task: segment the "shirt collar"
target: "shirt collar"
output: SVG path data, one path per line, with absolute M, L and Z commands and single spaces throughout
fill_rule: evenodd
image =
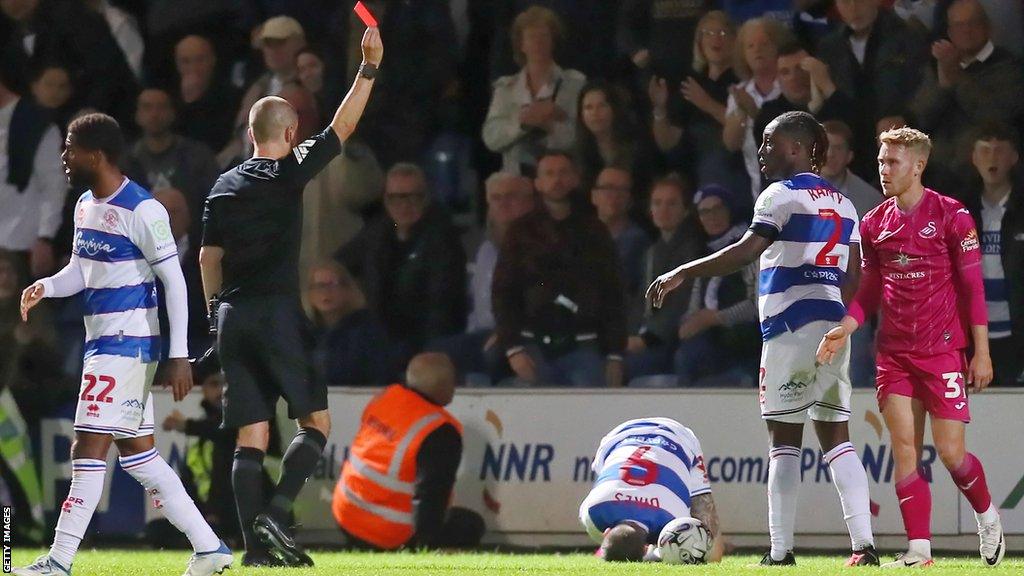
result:
M 982 196 L 981 201 L 983 209 L 1005 208 L 1008 201 L 1013 192 L 1011 187 L 1010 193 L 1006 194 L 1002 199 L 1002 200 L 994 204 L 990 203 Z
M 981 50 L 974 56 L 960 62 L 961 69 L 965 69 L 976 62 L 984 63 L 992 56 L 995 47 L 993 43 L 990 39 Z
M 527 81 L 527 72 L 525 66 L 518 74 L 514 87 L 516 99 L 519 103 L 528 104 L 535 99 L 540 100 L 547 98 L 551 98 L 554 94 L 555 87 L 563 77 L 563 71 L 557 64 L 552 66 L 552 74 L 549 82 L 539 90 L 535 98 L 531 97 Z

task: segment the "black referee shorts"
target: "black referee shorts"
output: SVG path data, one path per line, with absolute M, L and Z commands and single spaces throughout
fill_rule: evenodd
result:
M 226 382 L 224 397 L 224 426 L 233 428 L 274 419 L 277 400 L 282 397 L 287 401 L 289 418 L 296 419 L 327 408 L 327 392 L 325 383 L 318 383 L 314 377 L 310 359 L 314 344 L 311 326 L 296 298 L 283 296 L 245 298 L 220 304 L 218 311 L 218 351 Z

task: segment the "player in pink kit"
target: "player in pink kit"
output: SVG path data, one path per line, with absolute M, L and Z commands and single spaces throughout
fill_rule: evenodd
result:
M 927 135 L 909 127 L 883 132 L 878 160 L 882 187 L 887 200 L 864 216 L 861 223 L 862 276 L 860 287 L 841 325 L 827 333 L 819 346 L 818 361 L 829 363 L 845 344 L 849 335 L 881 308 L 882 322 L 877 334 L 877 399 L 892 439 L 896 470 L 896 492 L 909 542 L 908 552 L 882 567 L 925 566 L 932 564 L 930 545 L 931 498 L 929 485 L 918 473 L 926 414 L 930 415 L 934 446 L 954 481 L 975 510 L 979 528 L 981 557 L 988 566 L 996 566 L 1004 556 L 1005 542 L 997 508 L 993 505 L 980 461 L 965 449 L 965 425 L 970 419 L 967 390 L 982 391 L 994 376 L 989 353 L 987 319 L 978 236 L 973 219 L 961 203 L 922 186 L 921 179 L 932 145 Z M 973 356 L 968 366 L 964 351 L 973 343 Z

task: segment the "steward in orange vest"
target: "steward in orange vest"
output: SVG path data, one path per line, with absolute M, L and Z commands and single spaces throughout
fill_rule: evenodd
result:
M 406 376 L 408 386 L 390 385 L 373 398 L 363 412 L 360 426 L 334 492 L 332 508 L 335 519 L 355 546 L 382 549 L 395 549 L 405 545 L 430 547 L 469 546 L 478 543 L 483 531 L 483 520 L 479 515 L 468 510 L 448 508 L 462 451 L 462 424 L 442 407 L 449 404 L 454 395 L 455 370 L 447 356 L 436 353 L 419 354 L 410 362 Z

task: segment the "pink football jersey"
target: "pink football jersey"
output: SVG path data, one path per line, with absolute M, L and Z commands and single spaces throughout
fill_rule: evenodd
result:
M 862 276 L 859 290 L 849 308 L 849 314 L 862 323 L 881 307 L 881 325 L 877 335 L 877 349 L 883 353 L 909 352 L 926 356 L 967 347 L 968 325 L 987 325 L 987 314 L 982 277 L 980 244 L 974 220 L 960 202 L 925 188 L 924 197 L 911 211 L 905 212 L 898 207 L 895 198 L 890 198 L 864 216 L 861 223 Z

